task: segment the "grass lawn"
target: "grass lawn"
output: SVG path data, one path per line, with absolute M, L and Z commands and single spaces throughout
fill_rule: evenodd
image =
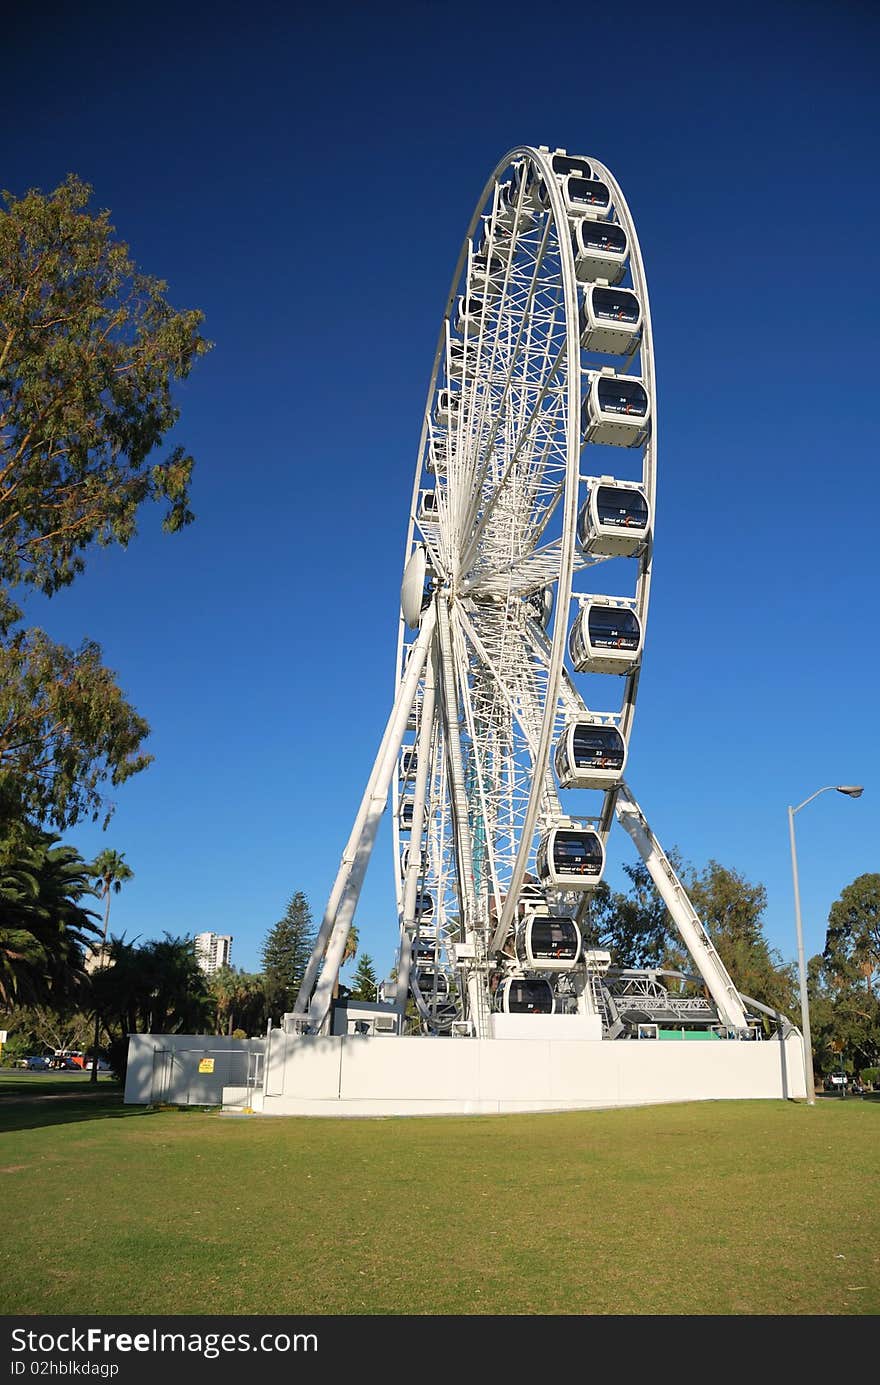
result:
M 111 1082 L 91 1094 L 84 1079 L 27 1078 L 0 1079 L 0 1309 L 1 1313 L 336 1314 L 877 1314 L 880 1310 L 880 1215 L 877 1192 L 880 1149 L 880 1101 L 820 1099 L 815 1108 L 784 1102 L 722 1102 L 594 1112 L 491 1117 L 365 1120 L 235 1117 L 212 1112 L 125 1107 Z

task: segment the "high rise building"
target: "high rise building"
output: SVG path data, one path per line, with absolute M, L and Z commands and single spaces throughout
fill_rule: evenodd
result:
M 212 932 L 203 932 L 195 936 L 195 947 L 197 960 L 203 971 L 209 976 L 223 966 L 230 965 L 232 935 L 218 935 Z

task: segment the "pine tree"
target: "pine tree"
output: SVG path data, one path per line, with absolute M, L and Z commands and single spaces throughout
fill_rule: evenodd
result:
M 315 942 L 315 933 L 309 904 L 304 894 L 298 890 L 290 899 L 284 916 L 267 934 L 261 953 L 269 1010 L 275 1019 L 292 1010 Z
M 368 954 L 364 953 L 361 957 L 354 978 L 354 986 L 352 990 L 352 998 L 375 1003 L 377 994 L 377 980 L 372 960 Z

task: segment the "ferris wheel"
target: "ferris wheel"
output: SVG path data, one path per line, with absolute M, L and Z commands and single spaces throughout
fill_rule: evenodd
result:
M 490 175 L 467 227 L 439 332 L 417 457 L 405 547 L 394 703 L 295 1009 L 320 1033 L 381 816 L 391 800 L 398 945 L 396 1000 L 400 1021 L 428 1033 L 488 1036 L 493 1010 L 550 1011 L 564 1002 L 581 1011 L 595 1004 L 589 957 L 584 953 L 582 924 L 603 870 L 607 835 L 626 795 L 623 777 L 633 723 L 648 614 L 656 491 L 657 413 L 650 311 L 641 250 L 625 197 L 611 172 L 595 158 L 523 146 L 509 152 Z
M 437 344 L 414 483 L 406 559 L 398 678 L 411 654 L 406 629 L 420 622 L 426 581 L 438 598 L 435 664 L 412 716 L 413 751 L 404 750 L 394 790 L 398 901 L 403 930 L 416 944 L 409 985 L 424 1020 L 440 1028 L 453 1022 L 451 945 L 508 951 L 530 901 L 537 915 L 582 913 L 584 894 L 597 883 L 633 717 L 648 606 L 656 447 L 656 410 L 649 308 L 641 253 L 627 205 L 612 174 L 595 160 L 521 147 L 505 157 L 489 179 L 466 232 Z M 577 596 L 575 622 L 568 624 L 574 575 L 614 558 L 614 579 Z M 562 798 L 561 787 L 599 790 L 592 817 Z M 587 704 L 584 674 L 599 686 Z

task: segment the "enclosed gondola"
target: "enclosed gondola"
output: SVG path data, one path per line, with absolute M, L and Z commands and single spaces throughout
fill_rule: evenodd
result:
M 631 606 L 606 597 L 596 596 L 585 599 L 569 633 L 569 652 L 575 672 L 627 674 L 638 664 L 642 651 L 642 629 L 637 613 Z
M 577 535 L 579 546 L 588 556 L 634 556 L 640 552 L 648 536 L 650 528 L 650 509 L 643 488 L 637 483 L 617 481 L 610 477 L 603 477 L 590 483 L 586 498 L 578 516 Z
M 555 998 L 552 986 L 546 978 L 538 977 L 513 976 L 500 981 L 494 997 L 494 1008 L 497 1012 L 507 1014 L 527 1014 L 550 1015 L 555 1012 Z
M 438 1000 L 448 1000 L 450 990 L 448 976 L 442 971 L 431 967 L 421 966 L 416 969 L 414 976 L 414 984 L 423 999 L 430 1002 L 435 995 Z
M 559 184 L 566 210 L 569 216 L 605 219 L 610 215 L 612 207 L 610 190 L 606 184 L 598 180 L 585 178 L 573 173 L 560 179 Z M 548 207 L 550 200 L 547 188 L 542 184 L 541 191 L 543 204 Z
M 574 918 L 556 917 L 541 913 L 531 913 L 517 930 L 515 940 L 515 952 L 517 961 L 524 969 L 550 970 L 555 972 L 571 970 L 578 964 L 582 943 L 581 933 Z
M 555 595 L 554 587 L 549 585 L 527 594 L 526 601 L 527 612 L 530 618 L 537 621 L 545 631 L 548 627 L 552 617 Z
M 584 349 L 600 353 L 625 355 L 632 351 L 639 339 L 642 325 L 642 309 L 638 296 L 630 289 L 594 283 L 585 287 L 580 310 L 581 343 Z
M 415 773 L 417 766 L 417 752 L 415 748 L 404 748 L 401 753 L 400 760 L 400 775 L 403 780 L 412 777 Z
M 401 831 L 408 832 L 412 831 L 414 810 L 414 800 L 412 796 L 407 796 L 401 799 L 399 809 L 399 825 Z
M 434 408 L 434 420 L 438 427 L 448 428 L 454 424 L 458 416 L 461 405 L 461 394 L 446 387 L 438 391 Z
M 420 933 L 414 936 L 412 940 L 412 955 L 415 962 L 423 965 L 427 962 L 435 962 L 438 950 L 438 941 L 435 935 Z
M 510 201 L 515 206 L 518 200 L 523 208 L 531 212 L 539 211 L 543 205 L 543 180 L 537 170 L 533 168 L 528 160 L 523 160 L 516 168 L 511 184 Z
M 590 891 L 600 882 L 604 866 L 604 849 L 600 836 L 591 829 L 563 823 L 552 828 L 541 838 L 536 855 L 536 868 L 539 879 L 546 889 Z
M 466 331 L 469 338 L 476 339 L 479 333 L 486 305 L 484 297 L 473 294 L 468 294 L 460 297 L 457 304 L 454 322 L 454 331 L 463 336 Z
M 500 255 L 494 252 L 490 255 L 477 254 L 473 259 L 470 277 L 470 287 L 477 295 L 496 294 L 502 291 L 505 276 L 506 260 Z
M 593 282 L 599 279 L 606 280 L 609 285 L 617 285 L 624 276 L 629 248 L 627 236 L 623 227 L 616 223 L 580 217 L 572 224 L 572 236 L 577 278 L 582 282 Z
M 466 375 L 473 375 L 479 359 L 479 343 L 477 338 L 471 335 L 466 341 L 459 337 L 450 334 L 448 343 L 447 358 L 447 378 L 459 386 Z
M 627 747 L 620 730 L 612 725 L 583 719 L 566 724 L 556 746 L 554 761 L 560 787 L 564 789 L 596 788 L 603 789 L 618 782 L 622 777 L 626 761 Z
M 496 226 L 504 230 L 522 232 L 534 226 L 536 219 L 535 211 L 536 205 L 531 194 L 524 196 L 522 202 L 519 201 L 518 183 L 512 181 L 502 186 L 498 207 L 495 219 Z
M 640 378 L 618 374 L 604 369 L 593 374 L 583 408 L 584 442 L 630 447 L 642 445 L 647 437 L 650 419 L 650 405 L 647 391 Z
M 416 919 L 425 922 L 433 917 L 434 909 L 434 901 L 433 896 L 424 890 L 416 895 L 414 909 Z
M 425 458 L 425 471 L 431 475 L 441 475 L 446 471 L 448 452 L 446 439 L 438 436 L 431 439 Z
M 563 151 L 558 151 L 551 156 L 551 164 L 553 171 L 560 179 L 570 175 L 575 175 L 581 178 L 590 179 L 594 177 L 594 172 L 592 166 L 586 159 L 568 155 Z
M 439 517 L 439 506 L 437 492 L 433 489 L 428 489 L 421 492 L 418 506 L 417 517 L 420 522 L 430 522 L 435 523 Z
M 500 254 L 507 260 L 509 254 L 512 238 L 511 228 L 507 225 L 502 225 L 497 218 L 485 217 L 483 221 L 481 235 L 475 253 L 475 258 L 485 258 L 491 254 Z

